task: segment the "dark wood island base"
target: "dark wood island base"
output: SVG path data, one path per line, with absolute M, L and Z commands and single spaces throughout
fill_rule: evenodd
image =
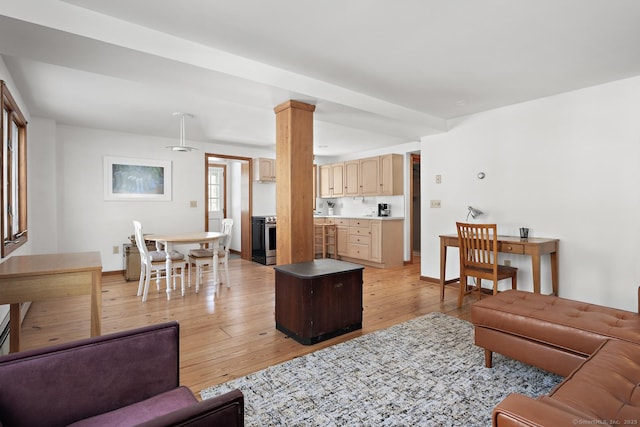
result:
M 304 345 L 310 345 L 362 328 L 362 302 L 363 266 L 351 263 L 329 259 L 319 259 L 313 261 L 279 266 L 275 266 L 275 317 L 277 329 Z

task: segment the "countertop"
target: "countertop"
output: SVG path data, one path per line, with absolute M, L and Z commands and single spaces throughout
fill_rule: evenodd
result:
M 314 214 L 314 218 L 336 218 L 355 219 L 384 220 L 382 221 L 395 220 L 404 220 L 404 217 L 396 217 L 392 216 L 388 217 L 368 216 L 364 215 L 359 216 L 355 215 L 334 215 Z

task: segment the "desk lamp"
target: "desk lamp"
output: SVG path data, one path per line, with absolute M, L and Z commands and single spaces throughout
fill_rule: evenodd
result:
M 466 219 L 468 222 L 470 216 L 474 219 L 478 216 L 483 215 L 484 213 L 478 209 L 471 207 L 473 206 L 468 206 L 468 213 Z

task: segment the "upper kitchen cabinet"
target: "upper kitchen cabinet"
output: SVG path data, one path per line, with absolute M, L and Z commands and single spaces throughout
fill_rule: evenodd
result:
M 275 159 L 261 158 L 256 158 L 253 163 L 254 167 L 254 171 L 253 175 L 255 181 L 266 182 L 275 182 L 276 178 L 276 168 Z
M 344 163 L 334 163 L 336 164 L 322 165 L 319 168 L 320 196 L 325 198 L 336 197 L 340 197 L 344 196 Z
M 403 156 L 398 153 L 379 156 L 320 166 L 320 197 L 382 196 L 403 195 Z
M 344 171 L 344 180 L 345 184 L 344 195 L 348 197 L 353 196 L 357 196 L 361 194 L 360 183 L 360 161 L 358 160 L 351 161 L 345 162 Z
M 359 160 L 360 195 L 365 196 L 390 196 L 403 194 L 403 156 L 399 154 L 388 154 L 386 155 L 378 156 Z
M 375 196 L 380 195 L 381 184 L 380 179 L 380 164 L 379 157 L 374 157 L 370 158 L 362 159 L 359 162 L 360 170 L 359 174 L 360 178 L 360 195 L 365 196 Z
M 379 168 L 380 190 L 379 195 L 387 196 L 398 195 L 402 195 L 404 187 L 403 176 L 403 156 L 398 154 L 389 154 L 387 155 L 379 156 Z

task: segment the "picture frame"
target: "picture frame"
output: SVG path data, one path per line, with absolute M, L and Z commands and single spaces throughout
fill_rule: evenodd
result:
M 112 157 L 104 156 L 104 200 L 138 201 L 142 200 L 151 201 L 170 201 L 172 197 L 171 185 L 172 169 L 171 161 Z

